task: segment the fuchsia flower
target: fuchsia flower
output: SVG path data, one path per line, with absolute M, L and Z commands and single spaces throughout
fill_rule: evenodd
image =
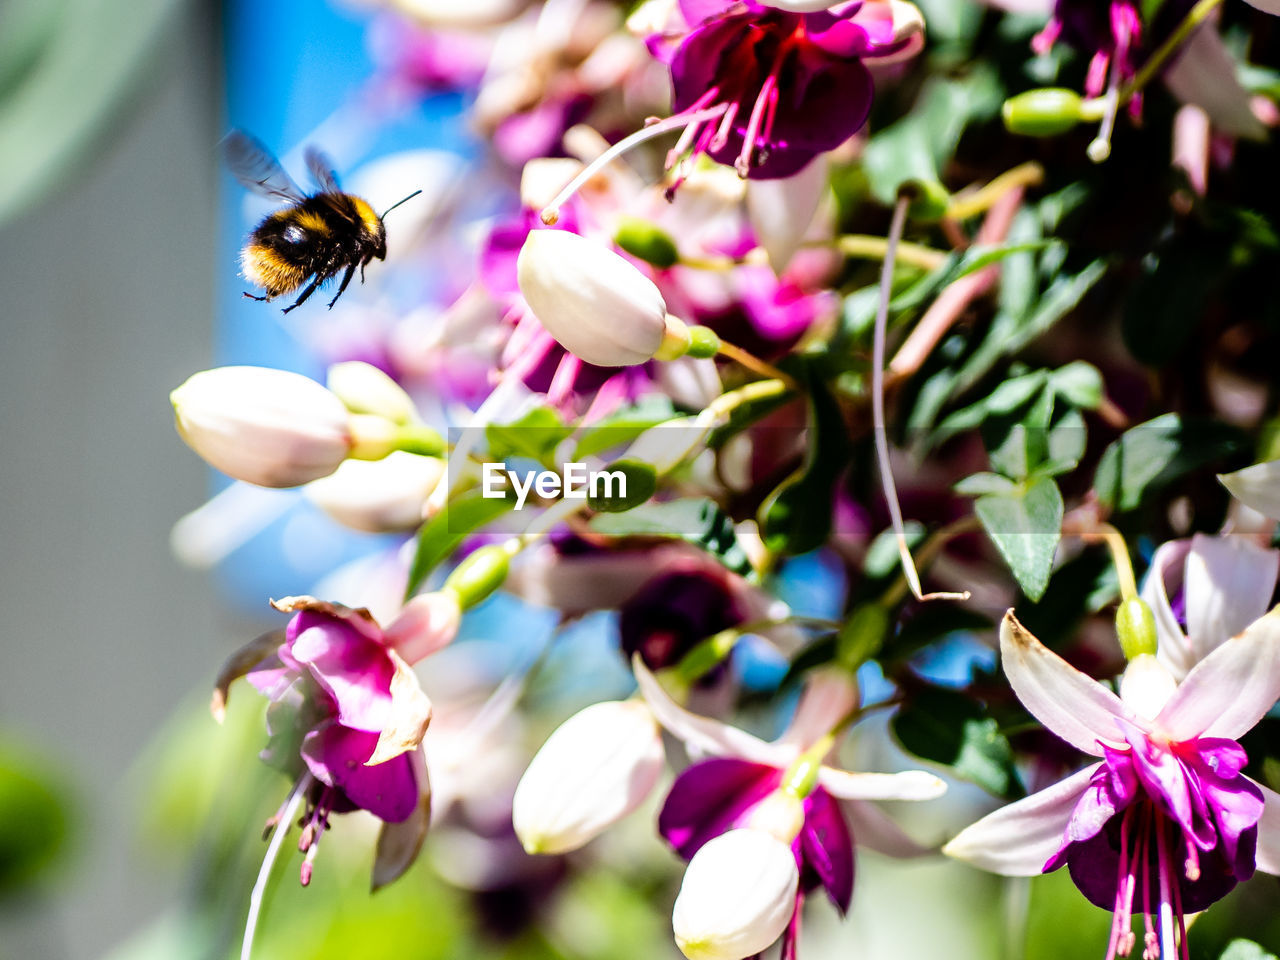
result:
M 302 884 L 308 883 L 317 846 L 332 814 L 364 809 L 397 829 L 384 832 L 381 849 L 407 842 L 409 857 L 389 875 L 381 860 L 375 868 L 375 883 L 387 883 L 411 863 L 425 834 L 429 813 L 429 788 L 420 744 L 430 719 L 431 706 L 411 668 L 392 647 L 369 612 L 295 596 L 274 604 L 279 611 L 296 613 L 284 631 L 266 635 L 233 656 L 220 677 L 214 703 L 215 716 L 220 713 L 230 681 L 242 675 L 271 701 L 266 718 L 271 739 L 262 759 L 306 783 L 307 805 L 300 848 L 309 853 L 302 869 Z
M 822 763 L 835 749 L 834 731 L 857 704 L 858 694 L 854 678 L 836 667 L 812 673 L 787 732 L 770 744 L 734 727 L 688 712 L 674 702 L 637 657 L 634 664 L 641 691 L 660 724 L 685 743 L 691 754 L 703 757 L 679 775 L 667 797 L 659 819 L 659 831 L 683 858 L 691 859 L 711 841 L 734 830 L 765 830 L 790 845 L 799 873 L 796 901 L 784 939 L 784 958 L 793 956 L 800 923 L 800 908 L 806 893 L 821 888 L 842 915 L 850 907 L 854 878 L 855 842 L 894 857 L 926 853 L 869 800 L 932 800 L 946 791 L 943 781 L 921 770 L 889 774 L 848 772 Z M 788 803 L 799 802 L 800 822 L 789 823 Z M 809 783 L 796 789 L 797 780 Z
M 1166 542 L 1155 553 L 1141 595 L 1153 611 L 1158 635 L 1158 659 L 1180 681 L 1198 662 L 1266 613 L 1280 573 L 1280 551 L 1264 548 L 1241 536 L 1209 536 L 1197 533 L 1193 538 Z
M 1067 866 L 1078 888 L 1092 902 L 1115 913 L 1107 956 L 1127 956 L 1135 943 L 1130 924 L 1136 911 L 1145 917 L 1147 957 L 1176 955 L 1175 928 L 1187 957 L 1183 915 L 1204 909 L 1258 869 L 1280 874 L 1280 797 L 1241 773 L 1248 759 L 1236 739 L 1253 727 L 1280 697 L 1280 610 L 1275 610 L 1206 654 L 1180 682 L 1153 656 L 1143 653 L 1132 660 L 1121 682 L 1119 696 L 1052 653 L 1007 613 L 1000 630 L 1002 663 L 1015 693 L 1033 715 L 1063 740 L 1100 761 L 1033 795 L 994 812 L 961 832 L 943 851 L 997 873 L 1025 877 Z
M 862 127 L 870 111 L 875 86 L 864 59 L 886 62 L 913 54 L 922 42 L 923 20 L 911 4 L 881 0 L 855 0 L 808 12 L 794 12 L 754 0 L 680 0 L 667 23 L 647 39 L 651 52 L 671 66 L 674 118 L 688 123 L 671 160 L 689 150 L 691 158 L 706 154 L 718 162 L 734 166 L 741 176 L 764 179 L 792 176 L 822 152 L 840 145 Z
M 1032 48 L 1039 54 L 1047 53 L 1060 38 L 1091 56 L 1084 88 L 1087 95 L 1097 97 L 1107 88 L 1109 76 L 1115 83 L 1123 83 L 1133 78 L 1140 58 L 1143 29 L 1142 18 L 1133 0 L 1111 0 L 1107 3 L 1099 3 L 1094 0 L 1056 0 L 1052 17 L 1046 27 L 1033 39 Z M 1141 97 L 1135 97 L 1129 106 L 1134 113 L 1140 112 Z M 1189 8 L 1191 4 L 1185 0 L 1177 0 L 1180 7 Z

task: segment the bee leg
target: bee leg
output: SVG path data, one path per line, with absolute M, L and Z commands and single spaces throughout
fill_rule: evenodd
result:
M 328 305 L 330 310 L 348 286 L 353 277 L 356 267 L 353 262 L 347 268 L 337 292 Z
M 258 296 L 246 291 L 242 293 L 243 298 L 245 298 L 260 302 L 267 302 L 270 297 L 262 296 Z
M 318 287 L 321 280 L 317 279 L 309 284 L 295 302 L 288 307 L 284 308 L 282 312 L 286 314 L 297 307 L 307 300 L 310 296 Z

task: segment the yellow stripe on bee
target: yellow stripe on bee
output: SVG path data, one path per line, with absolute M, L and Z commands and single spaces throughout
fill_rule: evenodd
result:
M 378 234 L 382 228 L 382 221 L 367 201 L 357 196 L 351 196 L 350 198 L 357 213 L 367 229 L 372 234 Z
M 269 297 L 274 297 L 291 291 L 298 288 L 306 278 L 307 274 L 299 267 L 281 260 L 269 247 L 261 244 L 251 243 L 242 250 L 240 261 L 243 275 L 248 282 L 266 291 Z
M 331 233 L 330 225 L 319 214 L 309 211 L 300 210 L 290 219 L 304 230 L 326 236 Z

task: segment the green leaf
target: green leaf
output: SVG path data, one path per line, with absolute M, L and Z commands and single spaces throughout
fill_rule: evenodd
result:
M 419 530 L 415 553 L 411 566 L 405 596 L 412 597 L 441 562 L 450 556 L 467 536 L 497 519 L 515 507 L 515 496 L 509 490 L 501 498 L 485 498 L 478 490 L 465 494 L 447 504 Z
M 901 185 L 911 180 L 940 181 L 940 167 L 951 157 L 963 131 L 970 123 L 989 119 L 996 114 L 1003 99 L 1003 90 L 993 69 L 978 65 L 962 78 L 930 79 L 910 114 L 871 137 L 863 154 L 863 166 L 873 195 L 883 204 L 892 204 Z
M 1013 764 L 1013 752 L 997 723 L 980 704 L 961 693 L 937 687 L 927 687 L 912 693 L 908 702 L 893 718 L 891 723 L 894 734 L 905 749 L 920 757 L 949 767 L 955 775 L 972 782 L 998 796 L 1012 798 L 1021 796 L 1024 792 Z
M 1277 960 L 1276 955 L 1266 950 L 1256 942 L 1241 938 L 1237 938 L 1229 943 L 1226 948 L 1221 954 L 1219 960 Z
M 1111 443 L 1100 458 L 1093 485 L 1103 506 L 1124 512 L 1140 506 L 1147 496 L 1180 476 L 1210 464 L 1218 463 L 1243 448 L 1240 434 L 1235 429 L 1215 421 L 1184 422 L 1178 414 L 1169 413 L 1133 427 Z
M 595 496 L 594 490 L 588 495 L 588 505 L 593 511 L 607 513 L 619 513 L 632 510 L 649 500 L 657 490 L 657 473 L 651 465 L 636 460 L 622 459 L 613 462 L 604 468 L 607 473 L 621 474 L 626 486 L 615 489 L 611 481 L 606 480 L 608 495 Z M 625 488 L 625 495 L 620 491 Z
M 574 459 L 582 460 L 617 446 L 630 443 L 647 430 L 676 418 L 680 415 L 667 397 L 655 394 L 646 397 L 633 406 L 620 409 L 580 431 Z
M 887 528 L 875 537 L 868 548 L 863 561 L 863 574 L 872 579 L 881 579 L 897 572 L 900 562 L 900 557 L 896 536 L 892 528 Z M 918 521 L 905 521 L 904 526 L 904 535 L 909 548 L 913 549 L 925 539 L 926 527 Z
M 953 487 L 954 492 L 962 496 L 972 496 L 976 497 L 987 495 L 1008 496 L 1016 493 L 1020 488 L 1016 482 L 1002 475 L 988 472 L 980 472 L 964 478 L 956 483 Z
M 1015 495 L 980 497 L 975 504 L 975 511 L 984 528 L 1009 566 L 1024 593 L 1034 601 L 1043 596 L 1048 585 L 1057 544 L 1060 538 L 1064 507 L 1060 491 L 1052 479 L 1042 477 L 1034 480 L 1022 491 Z
M 810 419 L 806 461 L 801 470 L 785 481 L 762 504 L 759 513 L 761 534 L 767 546 L 772 550 L 794 555 L 809 552 L 825 543 L 831 532 L 835 485 L 851 456 L 852 448 L 840 409 L 824 383 L 812 377 L 809 390 Z
M 573 432 L 573 427 L 565 423 L 559 413 L 551 407 L 541 406 L 530 410 L 519 419 L 509 424 L 490 424 L 485 427 L 490 459 L 500 461 L 515 457 L 525 457 L 549 467 L 552 451 Z
M 745 576 L 753 572 L 750 562 L 737 540 L 732 521 L 713 501 L 705 498 L 687 498 L 646 504 L 623 513 L 604 513 L 595 515 L 587 525 L 593 533 L 615 537 L 653 537 L 667 539 L 682 539 L 708 552 L 733 572 Z
M 1077 408 L 1093 410 L 1100 406 L 1103 398 L 1103 381 L 1100 372 L 1092 365 L 1082 360 L 1068 364 L 1054 371 L 1050 376 L 1050 385 L 1056 394 Z

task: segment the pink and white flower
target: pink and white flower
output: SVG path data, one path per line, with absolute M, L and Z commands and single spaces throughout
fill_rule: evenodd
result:
M 832 734 L 859 702 L 854 677 L 836 667 L 813 672 L 789 728 L 779 740 L 767 743 L 740 729 L 683 709 L 670 697 L 638 658 L 633 662 L 640 689 L 658 721 L 699 759 L 678 776 L 659 815 L 659 831 L 680 855 L 696 863 L 700 850 L 734 831 L 764 831 L 790 846 L 798 873 L 794 904 L 784 937 L 784 956 L 792 956 L 799 933 L 800 910 L 805 894 L 821 888 L 842 915 L 849 909 L 853 890 L 855 842 L 891 856 L 913 856 L 926 852 L 870 801 L 877 800 L 928 800 L 942 795 L 947 787 L 938 777 L 920 770 L 890 774 L 850 772 L 828 765 L 837 739 Z M 754 929 L 756 918 L 743 916 L 739 926 Z M 697 956 L 729 956 L 701 948 Z
M 1153 655 L 1136 656 L 1124 673 L 1119 696 L 1046 648 L 1008 612 L 1000 630 L 1002 664 L 1016 694 L 1030 712 L 1061 739 L 1100 761 L 1029 797 L 998 810 L 962 831 L 943 850 L 988 870 L 1010 876 L 1030 876 L 1067 866 L 1078 888 L 1092 902 L 1115 913 L 1106 957 L 1127 956 L 1136 941 L 1130 925 L 1136 912 L 1145 916 L 1145 956 L 1176 957 L 1186 914 L 1202 910 L 1258 870 L 1280 874 L 1280 797 L 1242 773 L 1248 757 L 1235 740 L 1252 728 L 1280 697 L 1280 610 L 1274 610 L 1196 662 L 1180 683 Z

